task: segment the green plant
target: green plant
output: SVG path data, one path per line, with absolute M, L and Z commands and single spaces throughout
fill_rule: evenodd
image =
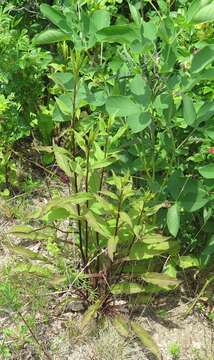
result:
M 169 347 L 169 352 L 172 358 L 172 359 L 177 360 L 175 359 L 179 359 L 181 351 L 181 348 L 179 344 L 175 342 L 175 343 L 170 344 Z
M 213 21 L 211 2 L 207 1 L 205 6 L 199 1 L 194 1 L 187 10 L 186 5 L 177 7 L 178 16 L 175 21 L 174 10 L 162 2 L 156 7 L 151 3 L 140 9 L 137 3 L 121 7 L 121 12 L 117 14 L 114 7 L 106 8 L 107 2 L 100 2 L 100 8 L 95 7 L 96 2 L 81 2 L 67 1 L 63 7 L 44 4 L 40 7 L 43 15 L 56 26 L 37 34 L 33 41 L 34 45 L 56 44 L 59 52 L 59 64 L 52 63 L 53 72 L 50 77 L 55 84 L 52 89 L 56 103 L 51 101 L 46 120 L 50 119 L 51 114 L 58 133 L 46 147 L 40 148 L 42 152 L 52 156 L 64 174 L 70 196 L 54 198 L 31 219 L 38 219 L 43 229 L 23 226 L 11 230 L 17 235 L 33 239 L 45 237 L 49 258 L 17 246 L 10 247 L 11 251 L 32 261 L 31 272 L 54 278 L 52 283 L 71 285 L 89 305 L 82 322 L 82 330 L 98 313 L 117 314 L 114 304 L 116 296 L 128 298 L 131 302 L 139 293 L 139 301 L 145 301 L 143 296 L 173 289 L 180 284 L 175 273 L 181 269 L 195 267 L 202 269 L 209 265 L 213 256 L 212 231 L 207 231 L 213 219 L 213 174 L 212 153 L 207 151 L 212 146 L 213 132 L 213 103 L 209 99 L 211 91 L 203 92 L 203 83 L 213 78 L 212 62 L 214 58 L 213 44 L 208 31 L 203 43 L 199 43 L 198 25 Z M 160 359 L 160 350 L 150 336 L 138 323 L 132 322 L 128 326 L 125 319 L 117 316 L 114 322 L 120 332 L 127 337 L 130 330 Z M 77 250 L 75 257 L 80 257 L 81 269 L 77 270 L 72 262 L 70 244 Z M 60 231 L 67 237 L 59 236 L 60 226 L 66 220 L 69 226 Z M 191 248 L 202 256 L 184 255 Z M 35 259 L 44 263 L 42 269 L 34 264 Z M 196 235 L 190 237 L 193 227 Z M 54 267 L 47 269 L 47 262 Z M 203 240 L 195 242 L 195 237 Z M 179 257 L 180 248 L 183 256 Z
M 48 52 L 38 49 L 32 46 L 26 30 L 18 28 L 19 19 L 10 15 L 10 8 L 1 6 L 0 9 L 0 28 L 1 32 L 0 39 L 0 49 L 1 53 L 0 66 L 0 82 L 1 86 L 0 105 L 0 135 L 1 139 L 0 150 L 0 189 L 4 190 L 5 187 L 9 192 L 13 188 L 17 188 L 19 181 L 17 168 L 16 151 L 20 151 L 21 146 L 19 144 L 22 139 L 30 136 L 32 131 L 37 128 L 39 121 L 40 106 L 44 104 L 45 100 L 44 89 L 44 80 L 48 65 L 52 59 Z

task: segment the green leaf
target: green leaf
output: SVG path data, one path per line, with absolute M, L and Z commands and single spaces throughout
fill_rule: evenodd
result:
M 121 283 L 113 285 L 112 285 L 110 290 L 113 295 L 119 295 L 124 294 L 128 295 L 132 294 L 141 293 L 145 291 L 145 289 L 142 285 L 135 283 L 128 283 L 123 282 L 125 283 Z
M 142 31 L 143 38 L 147 39 L 145 40 L 151 40 L 149 41 L 154 42 L 156 40 L 157 36 L 157 28 L 153 20 L 149 20 L 151 21 L 143 22 Z
M 192 267 L 197 267 L 198 269 L 199 265 L 199 260 L 195 257 L 188 255 L 190 256 L 181 256 L 179 259 L 179 266 L 183 269 L 191 268 Z
M 63 148 L 59 147 L 55 145 L 56 146 L 53 146 L 54 153 L 56 160 L 57 164 L 64 172 L 68 177 L 72 177 L 73 175 L 72 167 L 71 164 L 72 164 L 68 151 Z
M 66 21 L 66 17 L 64 16 L 62 12 L 59 11 L 47 4 L 41 4 L 40 7 L 40 9 L 44 16 L 50 20 L 53 24 L 60 28 L 63 32 L 70 33 L 72 29 L 69 27 Z
M 63 113 L 60 109 L 58 105 L 57 104 L 56 102 L 53 110 L 53 122 L 66 122 L 71 121 L 71 115 Z
M 26 263 L 26 264 L 22 262 L 15 265 L 12 270 L 12 274 L 24 273 L 29 276 L 36 275 L 34 276 L 44 277 L 48 278 L 53 275 L 53 274 L 56 270 L 52 267 L 46 267 L 40 265 L 42 264 L 36 265 L 37 264 Z
M 66 94 L 62 94 L 59 98 L 56 98 L 56 102 L 58 106 L 62 113 L 66 114 L 64 115 L 70 115 L 71 117 L 73 110 L 72 99 L 70 95 Z
M 214 126 L 210 127 L 204 129 L 204 134 L 210 138 L 210 139 L 214 140 Z
M 94 304 L 89 307 L 85 313 L 81 322 L 81 328 L 83 329 L 90 324 L 90 322 L 94 319 L 97 314 L 98 310 L 100 309 L 102 305 L 102 301 L 101 300 L 97 300 Z
M 50 29 L 42 32 L 34 37 L 32 43 L 33 41 L 33 45 L 44 45 L 53 43 L 60 42 L 68 40 L 72 40 L 72 39 L 71 35 L 65 33 L 60 30 L 54 29 Z
M 195 123 L 196 117 L 196 113 L 192 99 L 189 95 L 185 94 L 184 96 L 183 94 L 183 113 L 184 119 L 187 125 L 193 125 Z
M 188 22 L 192 21 L 192 20 L 194 16 L 195 15 L 207 5 L 213 1 L 211 0 L 193 0 L 191 3 L 189 8 L 187 12 L 187 20 Z
M 52 200 L 42 209 L 41 214 L 42 215 L 46 213 L 47 213 L 54 208 L 64 208 L 69 211 L 69 206 L 72 208 L 73 205 L 81 204 L 87 201 L 93 200 L 94 198 L 95 197 L 91 194 L 86 192 L 79 192 L 79 193 L 69 196 L 56 198 Z
M 177 59 L 175 51 L 176 51 L 176 45 L 174 44 L 171 45 L 167 44 L 163 47 L 161 55 L 162 61 L 161 73 L 167 73 L 173 70 L 175 64 Z
M 94 46 L 96 44 L 97 40 L 96 33 L 100 30 L 109 26 L 110 24 L 110 14 L 107 10 L 103 9 L 98 9 L 100 10 L 95 11 L 90 18 L 89 34 L 90 34 L 88 46 L 90 48 Z
M 143 243 L 150 244 L 152 244 L 161 243 L 166 241 L 170 238 L 165 236 L 164 236 L 160 234 L 150 234 L 148 235 L 144 235 L 142 239 Z
M 52 222 L 53 221 L 64 220 L 68 218 L 69 218 L 70 214 L 70 213 L 71 212 L 66 209 L 62 207 L 63 208 L 57 207 L 59 208 L 53 208 L 47 215 L 47 220 Z
M 137 112 L 136 108 L 136 104 L 127 96 L 109 96 L 106 103 L 106 109 L 109 114 L 109 115 L 116 116 L 128 116 L 136 113 Z
M 113 25 L 105 28 L 101 30 L 96 33 L 96 37 L 98 41 L 112 43 L 116 42 L 122 44 L 127 44 L 131 43 L 138 38 L 138 28 L 135 27 L 129 24 L 126 24 L 122 25 Z
M 110 24 L 110 14 L 107 10 L 103 9 L 99 9 L 93 13 L 90 19 L 90 31 L 91 33 L 95 33 L 100 30 L 104 28 L 108 28 L 108 27 Z
M 155 342 L 149 333 L 149 332 L 144 329 L 137 323 L 132 321 L 131 324 L 132 328 L 134 332 L 140 340 L 145 347 L 154 355 L 155 355 L 158 360 L 161 360 L 162 358 L 160 351 L 160 350 Z
M 142 242 L 138 241 L 133 245 L 131 250 L 129 256 L 124 258 L 124 261 L 133 260 L 140 260 L 154 258 L 152 257 L 158 256 L 164 253 L 173 253 L 178 251 L 179 247 L 178 243 L 175 241 L 167 241 L 159 243 L 151 244 L 145 244 Z
M 214 3 L 212 3 L 207 5 L 202 8 L 193 16 L 192 21 L 197 24 L 200 23 L 209 22 L 214 21 Z
M 111 259 L 112 262 L 113 260 L 114 254 L 116 251 L 117 245 L 119 240 L 118 236 L 111 236 L 108 241 L 108 245 L 107 246 L 109 258 Z
M 13 226 L 9 229 L 8 233 L 9 233 L 13 234 L 12 233 L 16 234 L 16 233 L 20 234 L 20 233 L 24 235 L 24 234 L 28 234 L 33 232 L 34 228 L 31 226 L 20 225 L 17 225 Z
M 137 133 L 144 130 L 146 128 L 151 124 L 151 117 L 149 113 L 147 112 L 142 112 L 140 109 L 139 112 L 132 115 L 128 116 L 127 122 L 133 133 Z
M 87 221 L 90 227 L 96 232 L 97 232 L 106 238 L 110 238 L 111 234 L 108 227 L 106 223 L 102 218 L 91 211 L 88 211 L 84 216 L 84 217 Z
M 208 121 L 214 114 L 214 101 L 207 101 L 199 108 L 197 116 L 197 124 L 199 124 L 203 122 L 208 122 Z
M 179 230 L 180 224 L 180 213 L 179 208 L 177 204 L 175 204 L 169 208 L 167 212 L 167 223 L 168 229 L 171 235 L 172 235 L 175 237 L 176 237 Z
M 130 334 L 129 329 L 128 322 L 126 318 L 120 315 L 116 315 L 118 316 L 115 316 L 112 323 L 113 323 L 113 325 L 121 336 L 128 337 L 129 337 Z
M 71 91 L 73 87 L 73 74 L 68 72 L 57 72 L 53 74 L 52 74 L 49 76 L 56 84 L 61 86 L 64 90 Z
M 130 11 L 132 18 L 136 24 L 140 25 L 141 23 L 141 17 L 139 11 L 137 10 L 135 6 L 129 3 L 128 3 Z
M 46 257 L 27 248 L 20 246 L 9 246 L 8 244 L 7 248 L 10 249 L 8 250 L 16 254 L 28 259 L 29 260 L 38 260 L 47 262 L 49 260 Z
M 141 105 L 145 108 L 146 108 L 150 105 L 152 94 L 151 90 L 147 82 L 143 79 L 141 75 L 138 74 L 131 80 L 130 85 L 130 89 L 135 96 L 135 100 Z
M 175 278 L 163 273 L 149 272 L 148 272 L 144 274 L 143 273 L 141 277 L 147 282 L 152 284 L 157 285 L 162 288 L 168 288 L 177 286 L 182 282 Z
M 193 187 L 187 186 L 181 195 L 178 201 L 180 205 L 180 207 L 183 207 L 186 211 L 193 212 L 198 210 L 204 206 L 209 200 L 209 196 L 206 190 L 205 190 L 198 185 L 194 185 L 194 182 L 190 182 L 189 185 L 193 184 Z
M 214 164 L 210 164 L 206 165 L 202 167 L 199 168 L 199 172 L 203 178 L 204 177 L 206 179 L 214 179 Z
M 201 71 L 202 70 L 214 60 L 214 46 L 210 45 L 208 45 L 204 47 L 195 54 L 193 58 L 190 70 L 193 73 L 197 73 Z

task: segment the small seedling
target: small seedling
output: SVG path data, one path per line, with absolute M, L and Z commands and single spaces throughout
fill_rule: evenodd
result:
M 169 346 L 169 349 L 168 350 L 173 360 L 175 360 L 179 359 L 181 353 L 181 349 L 180 345 L 176 342 L 173 343 L 172 342 Z

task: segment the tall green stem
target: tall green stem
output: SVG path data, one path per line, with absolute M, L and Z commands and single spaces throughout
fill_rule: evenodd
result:
M 104 159 L 106 159 L 107 155 L 109 140 L 109 125 L 107 128 L 107 135 L 105 140 L 104 151 Z M 100 183 L 99 188 L 99 192 L 103 191 L 102 190 L 104 175 L 104 168 L 102 168 L 101 173 Z M 99 251 L 99 233 L 96 233 L 96 239 L 97 251 Z M 98 256 L 97 259 L 97 263 L 96 268 L 98 273 L 100 269 L 100 261 Z
M 74 130 L 76 129 L 76 108 L 77 92 L 79 81 L 79 67 L 75 58 L 75 63 L 73 64 L 74 82 L 73 94 L 72 103 L 73 107 L 72 114 L 72 119 L 71 123 L 72 129 L 72 152 L 73 158 L 75 161 L 76 153 L 76 146 Z M 81 221 L 82 220 L 78 219 L 78 227 L 80 246 L 80 250 L 82 258 L 84 265 L 86 261 L 84 252 L 83 248 L 82 227 Z M 74 191 L 76 195 L 79 192 L 78 187 L 78 181 L 77 174 L 78 173 L 74 172 Z M 78 203 L 76 206 L 78 217 L 82 216 L 81 215 L 80 205 Z
M 88 144 L 87 154 L 86 165 L 86 169 L 85 186 L 85 191 L 88 192 L 89 174 L 89 169 L 90 161 L 89 163 L 90 157 L 90 148 Z M 85 251 L 86 263 L 88 260 L 88 245 L 89 235 L 88 222 L 86 219 L 85 226 Z M 86 204 L 87 210 L 89 206 L 89 201 L 87 201 Z

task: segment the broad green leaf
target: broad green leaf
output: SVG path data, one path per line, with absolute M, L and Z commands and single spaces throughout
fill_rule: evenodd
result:
M 65 150 L 65 149 L 55 145 L 56 146 L 53 146 L 54 153 L 56 160 L 57 164 L 64 172 L 68 177 L 72 177 L 73 175 L 71 160 L 71 159 L 67 150 Z
M 71 35 L 67 34 L 60 30 L 54 29 L 48 29 L 50 30 L 46 30 L 40 33 L 33 38 L 33 44 L 36 45 L 44 45 L 58 42 L 62 42 L 68 40 L 72 40 L 72 39 Z
M 110 290 L 113 295 L 118 295 L 125 294 L 127 295 L 141 293 L 145 291 L 145 289 L 142 285 L 135 283 L 128 283 L 123 282 L 125 283 L 121 283 L 113 285 L 112 285 Z
M 114 326 L 120 335 L 125 337 L 129 337 L 130 333 L 127 319 L 120 315 L 116 315 L 118 316 L 115 316 L 112 322 Z
M 128 3 L 130 11 L 132 18 L 136 24 L 140 25 L 141 21 L 141 17 L 139 11 L 137 10 L 135 6 L 129 3 Z
M 149 41 L 154 42 L 156 40 L 157 36 L 157 28 L 153 20 L 151 20 L 147 22 L 143 22 L 142 31 L 143 38 L 147 39 L 145 40 L 151 40 Z
M 68 72 L 57 72 L 53 74 L 52 74 L 49 76 L 56 84 L 61 86 L 64 90 L 71 91 L 73 88 L 73 74 Z
M 160 234 L 151 234 L 147 235 L 144 235 L 142 239 L 143 243 L 148 244 L 152 244 L 161 243 L 166 241 L 170 238 L 165 236 L 164 236 Z
M 128 116 L 136 113 L 137 112 L 136 108 L 136 104 L 127 96 L 110 96 L 107 100 L 106 105 L 106 109 L 109 114 L 109 115 L 116 116 Z
M 151 124 L 151 117 L 149 113 L 148 112 L 144 112 L 139 109 L 139 112 L 132 115 L 128 116 L 127 121 L 128 124 L 133 133 L 137 133 L 144 130 L 146 128 Z
M 85 140 L 83 136 L 78 132 L 74 130 L 73 129 L 75 140 L 80 148 L 86 153 L 87 153 L 87 148 Z
M 66 94 L 62 94 L 59 98 L 56 98 L 56 102 L 58 106 L 62 113 L 66 114 L 64 115 L 70 115 L 71 117 L 73 110 L 73 108 L 71 95 Z
M 187 19 L 189 22 L 192 21 L 193 17 L 201 10 L 213 1 L 214 0 L 193 0 L 190 4 L 190 6 L 187 12 Z
M 109 197 L 114 200 L 118 200 L 118 196 L 114 193 L 108 190 L 102 190 L 101 193 L 102 194 L 108 197 Z
M 107 10 L 103 9 L 98 9 L 100 10 L 95 11 L 90 18 L 90 23 L 89 30 L 90 36 L 88 46 L 90 48 L 94 46 L 97 40 L 96 35 L 96 33 L 100 30 L 109 26 L 110 24 L 110 14 Z
M 167 223 L 168 229 L 171 235 L 172 235 L 175 237 L 176 237 L 179 230 L 180 224 L 180 212 L 179 208 L 177 204 L 175 204 L 169 208 L 167 212 Z
M 208 121 L 214 114 L 214 101 L 207 101 L 199 108 L 197 116 L 197 123 L 198 125 L 203 122 L 208 122 Z
M 71 115 L 63 113 L 60 109 L 56 101 L 53 111 L 53 122 L 59 123 L 62 122 L 66 122 L 71 121 Z
M 184 96 L 183 94 L 183 113 L 184 119 L 187 125 L 193 125 L 195 123 L 196 117 L 196 113 L 192 99 L 189 95 L 185 94 Z
M 209 22 L 214 21 L 214 3 L 212 3 L 207 5 L 202 8 L 193 16 L 192 21 L 197 24 L 200 23 Z
M 175 113 L 175 106 L 174 101 L 172 96 L 167 93 L 163 93 L 159 95 L 155 98 L 154 105 L 159 115 L 165 119 L 167 121 L 165 122 L 171 121 Z
M 120 213 L 120 223 L 124 224 L 124 222 L 127 226 L 128 224 L 131 229 L 133 226 L 133 224 L 131 218 L 126 212 L 122 211 Z
M 163 359 L 162 358 L 159 347 L 157 345 L 151 336 L 149 332 L 144 329 L 143 329 L 141 325 L 137 323 L 132 321 L 131 324 L 132 328 L 134 332 L 140 340 L 145 347 L 159 360 Z
M 202 167 L 199 168 L 199 172 L 203 178 L 204 177 L 206 179 L 214 179 L 214 164 L 210 164 L 206 165 Z
M 87 221 L 89 225 L 93 230 L 102 235 L 106 238 L 110 238 L 111 234 L 108 227 L 106 223 L 102 218 L 91 211 L 88 211 L 84 216 L 84 217 Z
M 94 319 L 102 305 L 102 301 L 101 300 L 97 300 L 94 304 L 89 307 L 85 313 L 81 322 L 81 328 L 83 329 L 90 324 L 90 322 Z
M 192 61 L 191 67 L 190 69 L 191 73 L 197 73 L 204 69 L 206 66 L 213 62 L 214 58 L 214 46 L 212 45 L 208 45 L 204 47 L 195 54 Z
M 131 43 L 138 38 L 139 34 L 138 33 L 138 28 L 135 27 L 130 24 L 126 24 L 122 25 L 113 25 L 105 28 L 101 30 L 96 33 L 96 37 L 98 41 L 112 43 L 116 42 L 122 44 L 127 44 Z
M 38 260 L 48 262 L 48 258 L 27 248 L 20 246 L 10 246 L 8 245 L 7 247 L 9 250 L 10 251 L 17 255 L 19 255 L 23 257 L 28 259 L 29 260 Z
M 143 79 L 141 75 L 137 74 L 131 81 L 130 84 L 130 88 L 133 94 L 135 94 L 135 100 L 141 105 L 146 108 L 148 107 L 151 101 L 152 92 L 147 82 Z
M 168 190 L 173 198 L 175 200 L 176 200 L 180 207 L 187 211 L 192 212 L 196 211 L 203 207 L 209 200 L 209 196 L 207 192 L 203 187 L 200 181 L 196 180 L 191 177 L 184 177 L 179 171 L 175 171 L 171 177 L 168 183 Z
M 179 248 L 179 244 L 175 241 L 167 241 L 163 242 L 154 244 L 145 244 L 142 242 L 137 242 L 133 245 L 131 250 L 129 256 L 124 258 L 124 261 L 133 260 L 143 260 L 152 258 L 156 256 L 158 256 L 164 253 L 172 253 L 177 252 Z
M 213 127 L 209 127 L 204 129 L 204 134 L 210 138 L 210 139 L 214 140 L 214 125 Z
M 66 21 L 66 18 L 63 14 L 63 13 L 59 11 L 47 4 L 41 4 L 40 7 L 40 9 L 44 16 L 47 18 L 55 25 L 61 30 L 66 33 L 70 33 L 72 29 L 69 27 Z
M 188 256 L 181 256 L 179 259 L 179 266 L 183 269 L 191 268 L 192 267 L 199 267 L 199 261 L 196 257 L 192 256 L 188 255 L 190 256 L 186 255 Z
M 115 158 L 107 158 L 107 159 L 100 161 L 95 161 L 95 162 L 91 164 L 91 168 L 92 170 L 105 168 L 114 163 L 117 159 Z
M 103 9 L 99 9 L 94 12 L 90 18 L 90 31 L 91 33 L 95 33 L 100 30 L 104 28 L 108 28 L 108 27 L 110 24 L 110 14 L 107 10 Z
M 114 255 L 114 254 L 116 251 L 117 245 L 119 240 L 118 236 L 111 236 L 108 241 L 107 250 L 108 248 L 108 255 L 111 260 L 112 261 L 113 261 Z
M 71 210 L 70 212 L 69 209 L 58 207 L 57 207 L 50 210 L 46 217 L 47 221 L 53 221 L 64 220 L 69 218 L 71 214 Z
M 161 54 L 162 62 L 161 73 L 167 73 L 173 70 L 175 64 L 177 59 L 176 52 L 175 54 L 176 49 L 176 45 L 174 44 L 166 44 L 163 48 Z
M 142 274 L 141 278 L 142 277 L 146 282 L 156 285 L 160 286 L 158 287 L 166 288 L 178 286 L 181 282 L 175 278 L 163 273 L 149 272 L 148 273 Z
M 179 205 L 187 211 L 192 212 L 196 211 L 203 207 L 209 200 L 209 196 L 206 190 L 202 188 L 196 182 L 194 185 L 194 181 L 190 181 L 188 186 L 186 186 L 183 192 L 179 198 L 178 201 Z

